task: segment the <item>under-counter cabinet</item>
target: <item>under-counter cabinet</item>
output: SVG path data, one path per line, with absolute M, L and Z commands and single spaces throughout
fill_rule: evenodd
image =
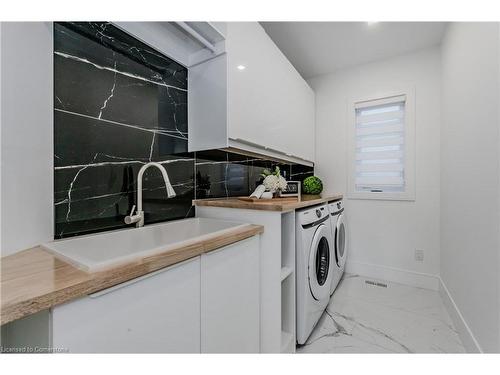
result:
M 67 349 L 71 352 L 94 353 L 187 353 L 200 352 L 200 256 L 131 281 L 53 308 L 52 315 L 52 347 Z
M 273 211 L 217 207 L 197 206 L 196 211 L 197 217 L 206 218 L 216 218 L 224 220 L 233 221 L 244 218 L 246 222 L 258 223 L 266 228 L 260 237 L 260 351 L 266 353 L 295 352 L 295 244 L 294 211 L 285 213 Z
M 240 242 L 238 246 L 225 248 L 201 255 L 201 351 L 205 353 L 256 353 L 260 351 L 260 308 L 259 237 L 254 237 Z

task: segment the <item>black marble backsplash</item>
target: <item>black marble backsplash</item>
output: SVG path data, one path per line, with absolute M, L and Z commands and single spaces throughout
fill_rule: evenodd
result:
M 249 196 L 263 180 L 261 175 L 265 169 L 273 171 L 277 165 L 280 169 L 281 173 L 287 180 L 302 181 L 307 177 L 313 175 L 313 168 L 306 166 L 295 164 L 285 164 L 258 158 L 241 155 L 220 150 L 197 152 L 195 160 L 196 176 L 196 199 L 241 196 Z
M 314 173 L 312 168 L 299 165 L 287 165 L 218 150 L 194 153 L 187 153 L 187 69 L 107 22 L 54 23 L 54 98 L 55 238 L 59 238 L 124 227 L 123 219 L 135 203 L 137 173 L 141 166 L 150 161 L 160 162 L 166 169 L 177 196 L 167 200 L 162 177 L 157 169 L 148 169 L 144 181 L 144 207 L 146 224 L 195 216 L 191 203 L 192 199 L 201 198 L 248 195 L 254 190 L 261 178 L 260 174 L 266 168 L 273 168 L 278 165 L 287 179 L 300 180 Z

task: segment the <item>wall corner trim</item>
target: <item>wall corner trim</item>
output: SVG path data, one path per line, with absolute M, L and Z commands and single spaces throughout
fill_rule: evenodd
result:
M 441 277 L 437 277 L 439 278 L 439 292 L 447 311 L 451 318 L 453 323 L 457 330 L 460 338 L 468 354 L 469 353 L 483 353 L 483 351 L 455 302 Z

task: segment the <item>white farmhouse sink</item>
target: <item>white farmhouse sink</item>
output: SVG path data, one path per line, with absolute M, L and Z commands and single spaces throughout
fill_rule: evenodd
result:
M 233 230 L 246 224 L 207 218 L 192 218 L 146 226 L 139 228 L 130 228 L 103 233 L 78 237 L 50 242 L 42 245 L 43 248 L 53 253 L 64 260 L 88 272 L 94 272 L 145 257 L 201 241 Z

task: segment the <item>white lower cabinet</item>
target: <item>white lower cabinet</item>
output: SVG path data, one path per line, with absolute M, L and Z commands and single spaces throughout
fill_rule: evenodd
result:
M 142 278 L 108 289 L 103 292 L 55 307 L 52 314 L 52 347 L 67 349 L 71 352 L 100 353 L 178 353 L 200 352 L 200 257 L 173 266 Z
M 249 239 L 239 242 L 237 246 L 231 246 L 201 255 L 201 351 L 205 353 L 258 353 L 260 349 L 260 277 L 259 268 L 260 236 L 255 236 Z
M 259 271 L 260 235 L 250 238 L 202 255 L 181 263 L 80 299 L 52 308 L 52 348 L 77 353 L 149 353 L 260 352 L 260 312 Z

